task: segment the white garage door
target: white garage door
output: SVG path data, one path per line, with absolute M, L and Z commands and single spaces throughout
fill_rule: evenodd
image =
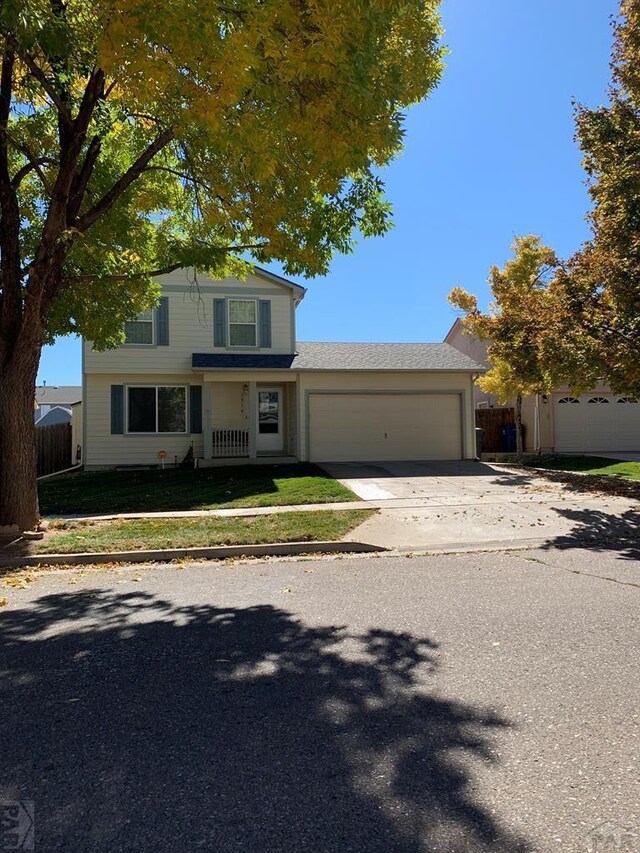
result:
M 640 451 L 640 403 L 631 397 L 592 393 L 577 397 L 565 395 L 555 397 L 555 449 L 559 452 L 619 452 Z
M 311 461 L 378 461 L 460 459 L 462 455 L 461 401 L 459 395 L 397 394 L 311 394 L 309 409 L 309 448 Z

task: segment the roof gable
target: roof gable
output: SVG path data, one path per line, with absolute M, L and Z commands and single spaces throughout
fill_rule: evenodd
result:
M 264 279 L 269 282 L 289 289 L 294 292 L 294 298 L 298 301 L 303 299 L 308 289 L 298 284 L 258 266 L 254 266 L 252 270 L 253 275 Z

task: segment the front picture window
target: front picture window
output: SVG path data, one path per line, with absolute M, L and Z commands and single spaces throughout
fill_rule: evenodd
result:
M 185 416 L 185 387 L 158 387 L 158 432 L 162 432 L 177 433 L 186 431 Z
M 182 386 L 161 386 L 155 387 L 142 386 L 128 388 L 128 433 L 186 433 L 186 388 Z
M 235 347 L 255 347 L 257 343 L 257 313 L 255 300 L 229 300 L 229 345 Z
M 124 329 L 125 333 L 125 344 L 144 345 L 151 345 L 154 343 L 153 326 L 153 309 L 147 309 L 139 314 L 135 321 L 126 321 Z

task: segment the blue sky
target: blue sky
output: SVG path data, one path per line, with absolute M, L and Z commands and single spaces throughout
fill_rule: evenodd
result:
M 490 265 L 506 260 L 514 234 L 537 233 L 562 256 L 570 255 L 589 233 L 584 218 L 589 205 L 579 153 L 573 140 L 572 98 L 591 106 L 605 102 L 611 41 L 610 18 L 618 7 L 615 0 L 444 0 L 445 41 L 450 51 L 441 84 L 431 98 L 408 113 L 405 153 L 384 173 L 388 196 L 394 207 L 395 228 L 385 238 L 361 241 L 353 255 L 335 258 L 329 276 L 305 282 L 309 292 L 298 310 L 299 340 L 441 341 L 455 317 L 445 298 L 449 290 L 458 284 L 478 294 L 485 305 L 488 297 L 487 276 Z M 80 348 L 78 340 L 67 338 L 44 350 L 39 377 L 51 385 L 80 383 Z

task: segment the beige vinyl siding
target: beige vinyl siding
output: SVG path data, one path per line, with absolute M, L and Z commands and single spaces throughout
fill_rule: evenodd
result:
M 290 383 L 284 386 L 285 402 L 286 428 L 285 434 L 287 441 L 285 449 L 289 455 L 295 456 L 297 452 L 296 445 L 296 437 L 298 430 L 297 401 L 297 387 L 295 383 Z
M 82 461 L 83 451 L 82 445 L 83 443 L 83 406 L 82 401 L 71 405 L 72 415 L 72 419 L 71 423 L 72 427 L 72 465 L 76 464 L 78 446 L 80 446 L 80 461 Z
M 341 392 L 339 396 L 351 401 L 356 408 L 361 405 L 362 392 L 390 392 L 395 395 L 401 395 L 403 391 L 412 392 L 442 392 L 445 397 L 452 394 L 456 402 L 449 400 L 442 409 L 440 417 L 441 429 L 454 434 L 456 445 L 455 458 L 475 458 L 475 432 L 472 375 L 464 373 L 433 373 L 427 372 L 407 373 L 391 373 L 355 371 L 342 373 L 335 372 L 301 373 L 299 377 L 299 409 L 300 413 L 298 454 L 301 459 L 307 458 L 308 446 L 307 420 L 314 391 L 330 391 Z M 408 449 L 403 458 L 412 458 Z M 459 417 L 453 414 L 453 408 L 460 412 Z M 435 430 L 440 431 L 440 425 Z
M 158 451 L 163 450 L 167 453 L 166 464 L 173 464 L 175 455 L 180 462 L 192 444 L 195 456 L 202 456 L 203 446 L 202 435 L 175 434 L 133 434 L 111 435 L 111 384 L 126 384 L 130 385 L 141 384 L 198 384 L 192 377 L 178 374 L 162 374 L 150 376 L 145 374 L 87 374 L 86 379 L 85 399 L 87 444 L 84 449 L 86 468 L 93 468 L 130 465 L 155 465 L 159 463 Z
M 212 387 L 212 429 L 248 429 L 248 416 L 249 408 L 248 387 L 247 383 L 235 382 L 231 383 L 214 383 Z M 203 429 L 207 426 L 203 420 Z
M 255 276 L 249 276 L 246 282 L 230 279 L 216 283 L 205 276 L 199 276 L 199 291 L 190 285 L 186 271 L 181 270 L 159 279 L 161 285 L 169 287 L 162 294 L 168 298 L 169 326 L 169 346 L 137 346 L 125 345 L 106 352 L 95 352 L 89 343 L 85 342 L 85 372 L 93 373 L 143 372 L 147 374 L 178 373 L 191 373 L 191 356 L 197 352 L 266 352 L 276 354 L 290 354 L 293 349 L 292 309 L 293 293 L 287 288 Z M 234 347 L 230 349 L 213 346 L 213 310 L 214 298 L 267 299 L 271 301 L 271 322 L 272 346 L 264 351 L 258 347 L 246 349 Z M 246 296 L 233 290 L 246 290 Z

